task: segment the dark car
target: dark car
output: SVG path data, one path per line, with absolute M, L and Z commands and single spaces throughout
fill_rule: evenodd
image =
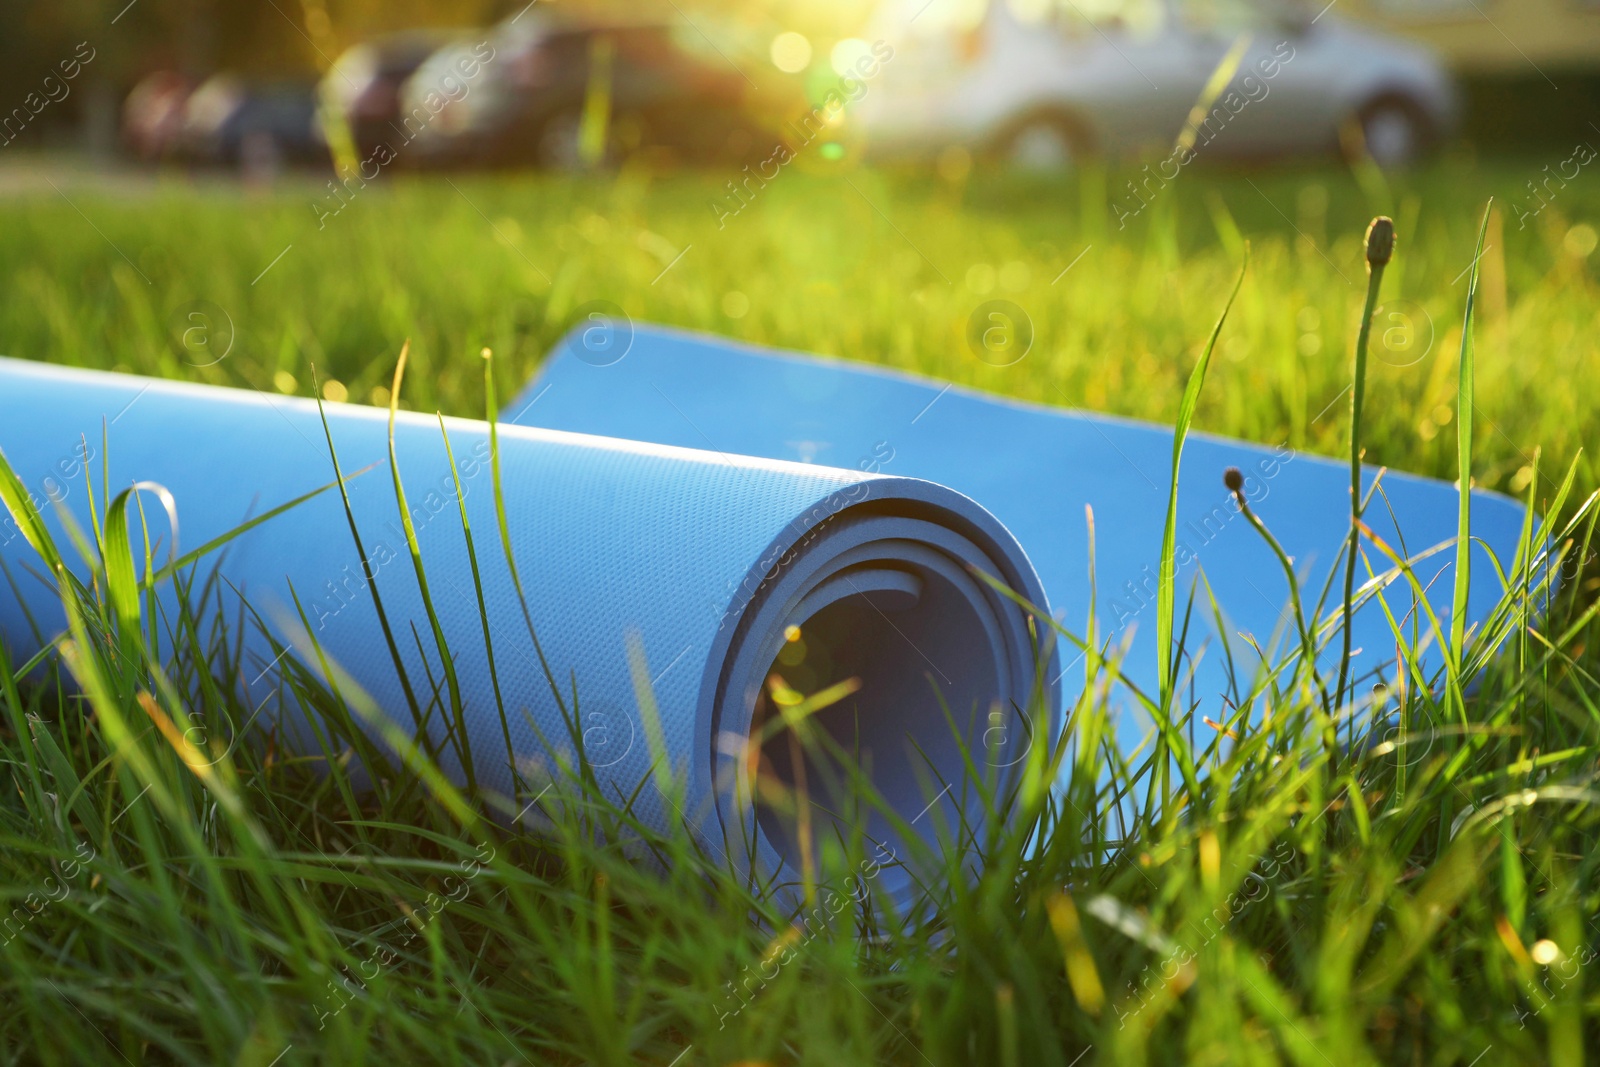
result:
M 249 84 L 234 75 L 220 74 L 207 79 L 187 99 L 177 145 L 178 155 L 191 162 L 206 165 L 236 166 L 253 171 L 269 171 L 285 164 L 318 164 L 327 160 L 326 146 L 316 119 L 317 102 L 315 86 L 297 83 Z
M 322 105 L 345 119 L 357 152 L 365 158 L 380 144 L 392 144 L 396 136 L 402 86 L 427 59 L 463 36 L 460 30 L 420 29 L 391 34 L 352 47 L 340 55 L 320 84 Z
M 742 158 L 759 141 L 759 125 L 746 106 L 748 85 L 740 71 L 701 40 L 698 45 L 676 28 L 654 25 L 581 25 L 527 16 L 497 28 L 473 54 L 479 63 L 466 63 L 466 48 L 443 49 L 417 70 L 402 92 L 401 111 L 407 146 L 396 153 L 422 164 L 521 166 L 572 169 L 603 164 L 641 153 L 689 163 Z

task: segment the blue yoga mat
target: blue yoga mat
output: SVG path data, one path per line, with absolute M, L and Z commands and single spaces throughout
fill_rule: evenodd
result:
M 523 424 L 867 472 L 891 473 L 935 482 L 978 501 L 1018 539 L 1040 577 L 1051 612 L 1078 636 L 1087 632 L 1091 595 L 1086 506 L 1094 511 L 1097 632 L 1115 649 L 1128 642 L 1122 673 L 1148 695 L 1157 693 L 1155 634 L 1157 580 L 1172 458 L 1172 430 L 1131 420 L 1012 401 L 859 363 L 759 349 L 722 340 L 601 319 L 572 331 L 506 413 Z M 1191 618 L 1182 705 L 1221 721 L 1247 688 L 1260 656 L 1276 633 L 1293 638 L 1287 581 L 1270 549 L 1243 518 L 1222 479 L 1228 466 L 1241 469 L 1248 501 L 1293 558 L 1305 595 L 1315 601 L 1349 531 L 1349 466 L 1280 446 L 1264 447 L 1192 432 L 1183 451 L 1178 509 L 1179 613 L 1196 572 L 1202 567 L 1225 618 L 1218 628 L 1203 590 Z M 1376 535 L 1413 558 L 1449 541 L 1452 547 L 1417 560 L 1414 569 L 1441 621 L 1450 616 L 1459 492 L 1451 484 L 1390 471 L 1365 519 Z M 1521 502 L 1479 490 L 1472 495 L 1472 532 L 1510 569 L 1525 513 Z M 1353 627 L 1354 671 L 1363 687 L 1387 679 L 1395 658 L 1394 639 L 1379 603 L 1359 610 Z M 1474 547 L 1469 622 L 1480 622 L 1502 592 L 1488 552 Z M 1118 741 L 1130 753 L 1154 731 L 1149 715 L 1124 691 L 1113 695 Z M 1085 661 L 1069 646 L 1053 679 L 1068 704 L 1083 687 Z M 1398 618 L 1413 608 L 1412 595 L 1399 583 L 1386 594 Z M 1328 607 L 1338 604 L 1343 585 L 1336 584 Z M 1337 646 L 1326 657 L 1337 669 Z M 1368 488 L 1378 471 L 1365 471 Z
M 826 840 L 833 768 L 801 761 L 781 738 L 764 750 L 765 781 L 778 789 L 758 791 L 745 739 L 777 715 L 763 688 L 776 663 L 796 685 L 855 676 L 861 690 L 815 718 L 919 835 L 976 808 L 968 806 L 958 734 L 1002 774 L 1020 762 L 1028 695 L 1060 667 L 1041 662 L 1029 616 L 979 577 L 985 573 L 1041 605 L 1045 594 L 1020 545 L 986 509 L 949 487 L 907 477 L 640 439 L 508 426 L 499 435 L 507 517 L 533 628 L 603 787 L 657 826 L 688 820 L 715 852 L 765 871 L 798 864 L 785 801 L 801 788 L 818 806 L 813 838 Z M 0 359 L 0 446 L 63 547 L 66 517 L 90 530 L 85 461 L 100 492 L 103 461 L 114 492 L 138 480 L 162 484 L 176 503 L 182 552 L 332 481 L 334 470 L 316 405 L 306 400 Z M 290 659 L 321 675 L 311 639 L 399 723 L 414 722 L 381 626 L 374 595 L 380 596 L 416 699 L 441 750 L 451 704 L 389 475 L 386 412 L 331 403 L 326 424 L 344 473 L 379 465 L 349 483 L 349 503 L 365 549 L 358 550 L 337 491 L 329 491 L 244 533 L 212 561 L 278 638 L 249 630 L 241 688 L 300 752 L 319 752 L 314 725 L 289 699 L 280 678 Z M 486 423 L 400 413 L 395 445 L 435 609 L 458 675 L 472 762 L 482 786 L 512 793 L 504 730 L 532 793 L 570 744 L 567 723 L 538 658 L 497 533 Z M 0 522 L 0 637 L 17 663 L 64 629 L 59 595 L 14 520 Z M 687 342 L 662 338 L 663 365 L 645 356 L 588 384 L 597 413 L 612 382 L 650 386 L 634 370 L 664 370 Z M 458 477 L 470 519 L 501 695 L 496 697 L 455 485 Z M 688 782 L 681 801 L 650 783 L 665 764 Z M 174 539 L 152 497 L 146 508 L 163 557 Z M 898 838 L 886 819 L 873 817 L 867 832 L 892 849 Z M 1044 711 L 1055 730 L 1059 711 L 1050 699 Z

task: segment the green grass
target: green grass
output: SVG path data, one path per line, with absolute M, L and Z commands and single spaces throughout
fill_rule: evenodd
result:
M 1239 708 L 1200 708 L 1239 740 L 1179 713 L 1160 750 L 1201 776 L 1151 776 L 1150 754 L 1114 752 L 1099 685 L 1071 708 L 1068 743 L 1040 753 L 1017 789 L 995 793 L 975 879 L 953 846 L 909 857 L 931 892 L 902 915 L 868 882 L 863 905 L 821 892 L 802 916 L 737 877 L 685 833 L 648 831 L 576 766 L 540 800 L 540 833 L 507 834 L 400 735 L 371 793 L 255 735 L 224 753 L 217 743 L 248 718 L 231 685 L 243 620 L 218 614 L 206 564 L 182 572 L 194 610 L 157 624 L 138 594 L 138 519 L 102 497 L 93 582 L 63 585 L 74 632 L 41 669 L 76 686 L 17 682 L 19 663 L 0 673 L 0 890 L 13 925 L 0 945 L 0 1059 L 23 1063 L 932 1063 L 1577 1063 L 1600 1042 L 1596 949 L 1600 716 L 1593 568 L 1539 617 L 1535 540 L 1507 567 L 1512 593 L 1484 629 L 1462 634 L 1429 619 L 1393 620 L 1407 650 L 1431 629 L 1447 666 L 1382 695 L 1401 730 L 1331 749 L 1325 693 L 1293 640 Z M 1194 428 L 1347 455 L 1349 366 L 1365 284 L 1361 232 L 1373 212 L 1393 213 L 1402 243 L 1384 285 L 1432 314 L 1435 344 L 1414 366 L 1389 366 L 1375 326 L 1360 428 L 1368 462 L 1455 478 L 1461 383 L 1475 383 L 1471 464 L 1478 484 L 1516 491 L 1560 517 L 1558 548 L 1588 560 L 1599 477 L 1579 448 L 1597 429 L 1595 260 L 1584 256 L 1600 195 L 1575 182 L 1526 231 L 1490 222 L 1479 282 L 1475 349 L 1460 336 L 1482 204 L 1492 194 L 1514 196 L 1543 161 L 1442 165 L 1379 190 L 1330 173 L 1186 174 L 1127 229 L 1081 214 L 1079 185 L 982 176 L 963 187 L 897 176 L 786 174 L 719 232 L 707 204 L 719 181 L 626 174 L 614 182 L 464 180 L 366 189 L 319 233 L 305 188 L 261 196 L 223 188 L 49 189 L 0 203 L 0 251 L 12 272 L 0 295 L 0 352 L 259 388 L 310 389 L 312 365 L 355 398 L 386 402 L 396 352 L 411 338 L 406 405 L 476 415 L 486 403 L 479 347 L 496 349 L 501 397 L 520 384 L 585 300 L 612 299 L 634 316 L 930 373 L 997 392 L 1174 422 L 1191 379 Z M 1025 360 L 994 369 L 965 348 L 966 317 L 994 297 L 1025 308 L 1037 338 Z M 174 312 L 196 299 L 226 308 L 238 330 L 233 352 L 214 367 L 172 342 Z M 362 743 L 360 694 L 296 668 L 287 684 L 327 716 L 331 754 Z M 1247 237 L 1251 264 L 1204 376 L 1194 372 L 1238 271 Z M 840 888 L 869 856 L 858 840 L 824 859 L 819 884 Z M 1091 683 L 1118 669 L 1104 635 L 1078 630 Z M 1155 779 L 1162 804 L 1130 823 L 1122 797 Z M 1319 645 L 1338 642 L 1336 603 L 1307 621 Z M 1187 589 L 1163 601 L 1164 633 L 1182 632 Z M 1392 566 L 1368 539 L 1359 580 Z M 1049 793 L 1046 757 L 1069 765 L 1063 793 Z
M 1324 411 L 1345 387 L 1363 288 L 1362 231 L 1374 213 L 1395 216 L 1401 252 L 1385 283 L 1385 299 L 1414 301 L 1433 322 L 1434 345 L 1415 366 L 1393 367 L 1375 350 L 1366 423 L 1370 462 L 1450 478 L 1456 470 L 1450 416 L 1462 304 L 1483 202 L 1500 197 L 1505 221 L 1490 230 L 1481 309 L 1479 484 L 1521 491 L 1536 446 L 1557 469 L 1600 429 L 1600 368 L 1591 353 L 1600 313 L 1593 256 L 1569 251 L 1569 228 L 1600 223 L 1600 183 L 1573 182 L 1521 231 L 1514 208 L 1546 160 L 1531 158 L 1477 166 L 1452 159 L 1370 197 L 1340 172 L 1186 173 L 1121 232 L 1110 217 L 1085 225 L 1076 184 L 975 177 L 964 186 L 853 173 L 850 183 L 789 169 L 719 231 L 709 201 L 727 193 L 718 177 L 624 175 L 620 181 L 416 180 L 364 189 L 319 231 L 312 202 L 332 195 L 312 181 L 269 195 L 169 181 L 107 195 L 61 183 L 72 204 L 48 187 L 1 202 L 0 353 L 269 389 L 282 371 L 307 393 L 313 364 L 360 400 L 386 385 L 402 340 L 412 339 L 411 405 L 458 415 L 482 412 L 477 350 L 491 345 L 502 367 L 501 396 L 524 381 L 585 301 L 611 299 L 633 316 L 772 344 L 878 362 L 1045 403 L 1074 405 L 1168 422 L 1243 252 L 1233 242 L 1250 239 L 1254 263 L 1197 414 L 1197 428 L 1339 456 L 1347 451 L 1342 405 Z M 974 359 L 964 340 L 967 319 L 984 299 L 1011 299 L 1031 316 L 1036 346 L 1022 362 L 1000 369 Z M 214 368 L 174 344 L 182 309 L 200 299 L 225 309 L 238 329 L 234 353 Z M 736 319 L 723 309 L 726 293 L 742 293 L 750 310 Z M 1600 484 L 1587 462 L 1580 485 Z

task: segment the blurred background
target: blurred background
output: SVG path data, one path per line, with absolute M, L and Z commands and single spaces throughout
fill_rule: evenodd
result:
M 768 344 L 879 362 L 1023 398 L 1166 421 L 1249 242 L 1256 263 L 1202 406 L 1202 424 L 1220 432 L 1335 454 L 1362 276 L 1360 235 L 1373 213 L 1395 216 L 1403 250 L 1386 286 L 1372 459 L 1453 478 L 1449 405 L 1462 297 L 1483 205 L 1493 196 L 1480 317 L 1484 484 L 1521 492 L 1536 478 L 1538 446 L 1564 464 L 1600 427 L 1596 264 L 1600 127 L 1600 2 L 1592 0 L 281 0 L 2 0 L 0 17 L 0 353 L 382 404 L 394 352 L 412 339 L 410 405 L 481 414 L 480 346 L 494 347 L 509 396 L 571 324 L 602 309 L 619 323 L 652 320 Z
M 384 142 L 404 167 L 589 166 L 644 152 L 673 163 L 761 162 L 772 153 L 763 130 L 794 140 L 805 128 L 788 126 L 837 90 L 853 105 L 858 81 L 873 85 L 862 114 L 824 115 L 844 151 L 903 156 L 954 148 L 1058 167 L 1085 153 L 1132 153 L 1175 141 L 1198 94 L 1236 40 L 1250 39 L 1240 69 L 1245 75 L 1276 46 L 1293 57 L 1269 83 L 1277 98 L 1219 141 L 1220 154 L 1267 156 L 1351 148 L 1344 122 L 1360 126 L 1380 163 L 1404 165 L 1451 138 L 1485 149 L 1553 145 L 1589 136 L 1600 93 L 1600 4 L 1590 0 L 829 0 L 814 3 L 693 0 L 607 4 L 596 0 L 398 0 L 146 0 L 33 4 L 6 0 L 0 40 L 0 141 L 9 150 L 76 150 L 99 162 L 231 167 L 257 179 L 286 166 L 356 165 Z

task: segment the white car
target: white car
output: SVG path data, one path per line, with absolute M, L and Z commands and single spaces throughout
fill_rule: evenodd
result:
M 1196 156 L 1260 156 L 1327 151 L 1349 143 L 1350 130 L 1363 132 L 1367 151 L 1382 166 L 1409 164 L 1454 128 L 1458 114 L 1457 91 L 1441 63 L 1425 48 L 1343 21 L 1329 10 L 1267 0 L 997 0 L 978 6 L 955 0 L 892 0 L 880 13 L 875 35 L 894 44 L 894 54 L 850 113 L 873 152 L 881 156 L 921 154 L 957 145 L 1033 167 L 1060 168 L 1086 153 L 1124 156 L 1172 148 L 1188 123 L 1193 123 L 1192 150 Z M 1243 48 L 1235 74 L 1203 112 L 1195 108 L 1212 78 L 1235 47 Z

